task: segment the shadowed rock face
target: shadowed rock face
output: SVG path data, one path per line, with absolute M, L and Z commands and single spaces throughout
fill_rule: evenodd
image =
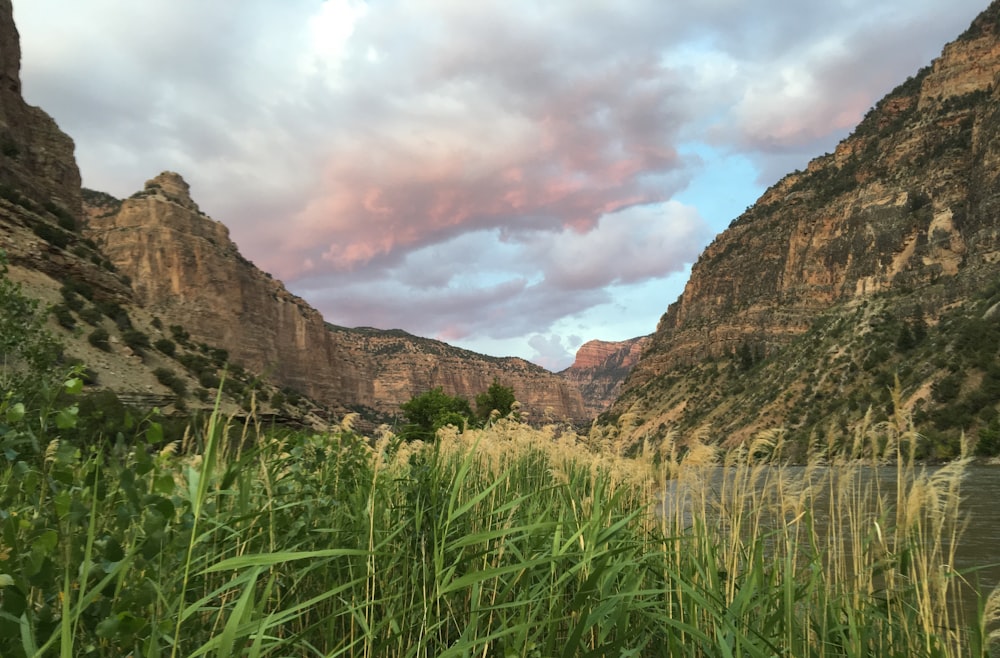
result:
M 362 406 L 390 415 L 414 395 L 441 385 L 446 393 L 471 398 L 486 390 L 495 378 L 514 389 L 531 418 L 582 421 L 588 418 L 577 388 L 539 367 L 519 359 L 494 359 L 398 331 L 356 330 L 329 326 L 318 312 L 240 255 L 225 226 L 201 213 L 189 194 L 188 185 L 176 173 L 166 172 L 147 182 L 144 190 L 114 208 L 114 204 L 89 209 L 88 232 L 118 269 L 129 275 L 139 303 L 168 323 L 182 325 L 195 340 L 225 348 L 235 362 L 326 403 L 350 408 Z
M 588 414 L 594 418 L 607 409 L 617 396 L 626 377 L 650 341 L 650 336 L 645 336 L 617 342 L 593 340 L 583 344 L 578 350 L 573 365 L 558 374 L 579 387 Z
M 1000 208 L 1000 5 L 993 3 L 958 40 L 948 45 L 936 61 L 881 100 L 836 151 L 813 160 L 805 171 L 791 173 L 773 186 L 702 253 L 682 295 L 664 314 L 646 352 L 633 371 L 613 412 L 637 414 L 640 433 L 655 419 L 678 420 L 652 399 L 666 398 L 672 375 L 706 360 L 727 357 L 748 343 L 761 354 L 775 354 L 810 328 L 818 313 L 840 306 L 926 290 L 923 300 L 930 314 L 966 297 L 996 275 L 1000 255 L 1000 232 L 997 219 Z M 752 426 L 757 409 L 746 409 L 741 423 Z
M 21 97 L 19 36 L 14 22 L 11 0 L 0 0 L 0 185 L 6 185 L 39 204 L 56 204 L 78 219 L 81 214 L 80 174 L 75 162 L 73 141 L 61 131 L 51 117 L 38 108 L 27 105 Z

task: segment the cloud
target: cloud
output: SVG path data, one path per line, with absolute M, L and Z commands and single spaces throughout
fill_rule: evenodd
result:
M 655 278 L 660 278 L 682 270 L 685 264 L 693 261 L 711 236 L 697 209 L 673 201 L 663 204 L 637 207 L 604 216 L 594 229 L 585 233 L 565 232 L 558 237 L 534 246 L 532 250 L 539 261 L 545 263 L 545 280 L 561 290 L 568 290 L 638 283 Z
M 530 360 L 553 371 L 558 371 L 563 369 L 572 362 L 574 356 L 569 349 L 578 345 L 564 344 L 563 337 L 556 335 L 545 336 L 541 334 L 535 334 L 528 339 L 528 343 L 534 352 Z
M 717 191 L 703 181 L 748 174 L 731 162 L 754 163 L 759 188 L 832 147 L 880 96 L 928 61 L 982 9 L 982 0 L 792 3 L 785 0 L 623 1 L 618 3 L 424 0 L 239 0 L 149 0 L 124 5 L 116 0 L 13 0 L 24 53 L 22 75 L 27 100 L 42 106 L 74 137 L 85 184 L 125 197 L 162 169 L 182 172 L 201 208 L 227 225 L 245 256 L 280 278 L 337 324 L 389 327 L 460 341 L 521 339 L 524 354 L 555 363 L 577 345 L 636 315 L 641 289 L 656 318 L 671 300 L 652 291 L 691 262 L 710 237 L 703 217 L 734 189 L 754 191 L 755 185 L 740 181 Z M 631 305 L 599 318 L 600 311 L 625 296 Z M 675 199 L 687 189 L 709 190 L 707 197 Z M 754 198 L 727 200 L 734 216 Z

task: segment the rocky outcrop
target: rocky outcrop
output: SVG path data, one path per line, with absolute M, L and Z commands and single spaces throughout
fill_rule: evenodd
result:
M 645 336 L 616 342 L 593 340 L 583 344 L 578 350 L 573 364 L 558 374 L 579 388 L 589 415 L 595 417 L 606 410 L 617 396 L 626 377 L 640 357 L 650 340 L 650 336 Z
M 147 182 L 144 190 L 119 204 L 91 194 L 99 206 L 88 210 L 88 232 L 116 267 L 130 276 L 138 302 L 166 324 L 182 325 L 194 340 L 225 348 L 232 360 L 280 385 L 291 387 L 320 402 L 348 409 L 365 408 L 386 416 L 397 412 L 400 403 L 439 385 L 446 393 L 471 398 L 487 389 L 494 378 L 513 388 L 530 418 L 582 421 L 588 418 L 576 388 L 543 369 L 519 359 L 495 359 L 397 331 L 339 328 L 326 324 L 319 313 L 241 255 L 224 225 L 202 214 L 189 195 L 188 186 L 178 174 L 166 172 Z
M 705 250 L 694 266 L 684 292 L 661 319 L 647 351 L 631 373 L 613 416 L 631 412 L 640 432 L 663 428 L 666 416 L 674 423 L 680 416 L 666 413 L 664 405 L 682 405 L 668 390 L 689 367 L 738 354 L 746 365 L 777 354 L 811 328 L 818 315 L 834 307 L 853 308 L 870 300 L 905 296 L 910 304 L 915 299 L 932 324 L 939 311 L 962 300 L 996 276 L 1000 253 L 1000 78 L 1000 4 L 994 3 L 959 40 L 947 46 L 940 58 L 881 100 L 834 153 L 822 156 L 776 183 Z M 745 425 L 754 423 L 760 409 L 743 409 Z
M 21 95 L 19 37 L 13 18 L 11 0 L 0 0 L 0 186 L 13 190 L 41 206 L 61 209 L 78 219 L 81 213 L 81 178 L 75 161 L 73 141 L 59 129 L 55 122 L 41 109 L 26 104 Z

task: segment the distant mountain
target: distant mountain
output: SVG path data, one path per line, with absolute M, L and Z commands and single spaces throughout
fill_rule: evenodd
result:
M 683 294 L 663 315 L 648 347 L 604 422 L 619 425 L 620 440 L 631 445 L 671 430 L 700 431 L 720 442 L 741 441 L 763 428 L 783 428 L 803 446 L 812 439 L 845 435 L 871 408 L 875 420 L 887 418 L 894 408 L 889 390 L 898 376 L 902 389 L 901 403 L 928 436 L 923 451 L 942 457 L 955 450 L 959 432 L 994 431 L 1000 398 L 999 311 L 1000 253 L 1000 3 L 995 2 L 937 59 L 882 99 L 837 149 L 778 181 L 707 248 L 695 264 Z
M 584 343 L 577 352 L 574 363 L 568 368 L 557 374 L 579 387 L 588 415 L 595 417 L 607 409 L 618 395 L 625 379 L 650 341 L 649 335 L 616 342 L 594 340 Z
M 359 411 L 370 421 L 392 420 L 401 402 L 439 385 L 449 394 L 473 398 L 497 379 L 514 389 L 528 418 L 586 423 L 590 420 L 576 386 L 523 359 L 489 357 L 397 331 L 339 328 L 325 323 L 319 313 L 241 255 L 225 227 L 200 211 L 181 176 L 168 171 L 148 181 L 144 189 L 125 200 L 82 188 L 71 141 L 42 110 L 26 105 L 20 93 L 20 48 L 10 0 L 0 0 L 0 246 L 11 261 L 10 276 L 24 285 L 25 292 L 53 306 L 53 328 L 67 345 L 67 354 L 88 364 L 94 385 L 111 389 L 133 401 L 182 408 L 211 404 L 224 366 L 229 372 L 224 397 L 230 405 L 249 407 L 250 390 L 257 389 L 259 409 L 270 414 Z
M 518 358 L 492 358 L 396 330 L 350 329 L 328 325 L 317 311 L 243 257 L 230 239 L 226 227 L 202 213 L 189 194 L 188 185 L 177 173 L 165 172 L 147 182 L 145 189 L 120 202 L 89 193 L 87 233 L 118 270 L 130 277 L 137 303 L 164 323 L 182 326 L 192 340 L 226 348 L 231 360 L 281 386 L 288 387 L 320 402 L 362 412 L 368 418 L 390 420 L 401 404 L 417 394 L 439 386 L 447 393 L 472 399 L 486 390 L 495 378 L 514 389 L 529 418 L 587 421 L 579 391 L 545 369 Z

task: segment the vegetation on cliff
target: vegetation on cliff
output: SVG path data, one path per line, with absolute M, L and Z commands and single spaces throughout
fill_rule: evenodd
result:
M 945 47 L 941 56 L 881 99 L 838 147 L 776 183 L 712 242 L 695 264 L 682 296 L 668 310 L 610 412 L 601 418 L 632 448 L 671 432 L 703 432 L 714 441 L 732 444 L 751 439 L 762 428 L 782 427 L 804 456 L 810 443 L 823 442 L 832 432 L 843 436 L 872 419 L 878 422 L 892 416 L 891 392 L 898 376 L 903 402 L 922 434 L 920 456 L 946 460 L 958 454 L 961 435 L 981 439 L 978 450 L 984 456 L 995 454 L 1000 422 L 1000 351 L 997 304 L 998 207 L 1000 195 L 996 78 L 1000 73 L 1000 32 L 995 21 L 1000 3 L 993 3 L 961 38 Z

